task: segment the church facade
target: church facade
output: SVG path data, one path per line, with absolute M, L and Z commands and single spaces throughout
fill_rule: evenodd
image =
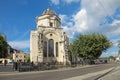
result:
M 42 15 L 37 17 L 37 28 L 36 30 L 32 30 L 30 34 L 30 60 L 34 62 L 35 63 L 42 62 L 46 63 L 44 62 L 53 62 L 53 61 L 64 64 L 71 62 L 69 60 L 69 53 L 68 49 L 69 43 L 69 35 L 65 33 L 61 27 L 61 19 L 57 16 L 55 12 L 50 9 L 48 9 L 44 11 Z

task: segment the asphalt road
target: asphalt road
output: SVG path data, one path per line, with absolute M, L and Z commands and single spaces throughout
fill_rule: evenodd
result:
M 111 68 L 119 66 L 119 64 L 101 64 L 99 65 L 89 67 L 81 68 L 82 67 L 78 68 L 74 68 L 64 69 L 54 70 L 44 71 L 28 72 L 20 72 L 4 73 L 0 73 L 0 80 L 62 80 L 66 79 L 71 80 L 73 80 L 68 78 L 79 76 L 83 76 L 86 75 L 90 74 L 88 75 L 98 72 Z M 86 76 L 86 80 L 94 80 L 100 76 L 102 75 L 98 75 L 96 76 L 92 75 L 92 76 L 88 78 Z M 80 80 L 79 78 L 78 80 Z

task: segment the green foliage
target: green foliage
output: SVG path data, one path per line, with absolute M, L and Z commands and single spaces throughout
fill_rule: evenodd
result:
M 113 56 L 109 56 L 109 59 L 115 60 L 115 57 Z
M 0 58 L 6 58 L 8 55 L 8 44 L 7 43 L 1 35 L 0 38 Z
M 30 62 L 30 57 L 28 57 L 26 58 L 27 62 Z
M 75 40 L 70 46 L 70 50 L 72 55 L 81 57 L 85 59 L 94 59 L 100 57 L 100 56 L 102 53 L 102 52 L 106 51 L 110 46 L 111 48 L 111 42 L 106 38 L 107 37 L 101 34 L 85 34 L 83 35 L 79 35 Z

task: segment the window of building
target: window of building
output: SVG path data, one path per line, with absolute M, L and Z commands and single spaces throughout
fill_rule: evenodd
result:
M 54 57 L 54 40 L 52 39 L 49 40 L 49 46 L 48 44 L 49 52 L 48 50 L 49 54 L 49 57 Z
M 52 36 L 52 34 L 49 35 Z
M 18 58 L 18 55 L 16 55 L 16 58 Z
M 47 41 L 44 42 L 44 47 L 43 51 L 44 57 L 47 57 Z
M 50 23 L 50 27 L 53 27 L 53 23 L 51 21 Z
M 58 57 L 58 42 L 56 42 L 56 57 Z

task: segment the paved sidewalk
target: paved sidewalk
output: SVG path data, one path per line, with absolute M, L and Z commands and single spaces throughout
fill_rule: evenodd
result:
M 99 79 L 100 80 L 120 80 L 120 66 L 117 67 L 111 72 L 105 76 Z
M 65 79 L 62 80 L 91 80 L 89 78 L 99 75 L 102 75 L 112 70 L 114 67 L 104 70 L 92 73 L 84 74 L 86 75 L 77 76 Z

